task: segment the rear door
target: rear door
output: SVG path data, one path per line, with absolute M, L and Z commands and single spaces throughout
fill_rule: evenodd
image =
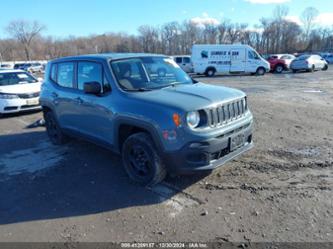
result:
M 230 72 L 244 72 L 245 70 L 246 61 L 245 58 L 245 48 L 235 48 L 230 50 Z

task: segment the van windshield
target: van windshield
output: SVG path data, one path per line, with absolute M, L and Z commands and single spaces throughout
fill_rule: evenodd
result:
M 175 62 L 172 58 L 164 57 L 137 57 L 139 58 L 123 59 L 110 62 L 112 69 L 121 88 L 127 91 L 137 91 L 158 89 L 170 86 L 177 84 L 193 84 L 192 80 Z

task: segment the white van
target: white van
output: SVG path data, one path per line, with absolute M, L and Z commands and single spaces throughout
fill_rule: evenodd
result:
M 193 68 L 191 60 L 191 56 L 189 55 L 176 55 L 172 56 L 173 60 L 187 73 L 191 73 L 193 72 Z
M 214 76 L 217 73 L 248 73 L 260 75 L 264 75 L 265 73 L 270 71 L 270 64 L 264 59 L 251 47 L 247 45 L 237 45 L 233 44 L 227 45 L 218 44 L 214 45 L 193 45 L 192 50 L 192 58 L 191 56 L 194 72 L 195 73 L 200 74 L 204 74 L 210 77 Z

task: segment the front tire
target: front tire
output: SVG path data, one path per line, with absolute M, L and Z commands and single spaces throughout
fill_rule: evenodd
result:
M 322 69 L 322 71 L 324 71 L 328 70 L 328 65 L 326 63 L 325 65 Z
M 49 138 L 54 145 L 60 145 L 65 143 L 68 141 L 68 137 L 62 132 L 61 128 L 58 123 L 52 111 L 48 111 L 44 112 L 44 117 L 46 130 Z
M 157 151 L 156 147 L 151 138 L 150 135 L 144 132 L 140 132 L 132 135 L 127 138 L 122 147 L 122 158 L 123 164 L 128 175 L 133 181 L 141 185 L 146 186 L 151 186 L 156 184 L 160 182 L 165 178 L 166 174 L 166 168 L 162 160 Z
M 283 72 L 284 68 L 282 65 L 277 65 L 275 68 L 275 73 L 278 73 L 279 74 Z
M 256 72 L 256 75 L 261 76 L 263 76 L 264 75 L 266 71 L 265 68 L 261 67 L 259 67 Z

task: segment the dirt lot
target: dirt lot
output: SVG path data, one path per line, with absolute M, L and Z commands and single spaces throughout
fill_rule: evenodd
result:
M 229 86 L 241 89 L 248 94 L 251 108 L 255 118 L 255 128 L 254 132 L 255 148 L 245 155 L 216 170 L 211 174 L 168 178 L 161 184 L 151 189 L 144 188 L 131 184 L 124 171 L 119 157 L 100 147 L 76 140 L 63 147 L 55 147 L 49 143 L 43 127 L 26 128 L 41 117 L 41 112 L 6 116 L 0 120 L 0 241 L 222 241 L 264 241 L 333 242 L 333 69 L 326 72 L 304 73 L 267 74 L 263 77 L 249 76 L 223 76 L 210 79 L 202 77 L 201 81 L 212 84 Z

